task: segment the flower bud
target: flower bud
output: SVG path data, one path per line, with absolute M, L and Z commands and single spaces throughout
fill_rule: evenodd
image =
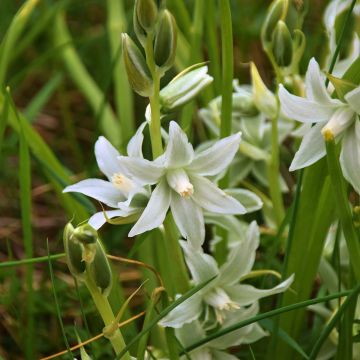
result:
M 141 52 L 136 45 L 127 34 L 122 34 L 123 52 L 125 66 L 129 81 L 134 91 L 140 95 L 146 97 L 151 96 L 153 88 L 153 83 L 150 72 L 147 65 L 145 60 Z
M 63 239 L 65 253 L 66 257 L 66 261 L 69 269 L 72 275 L 79 279 L 83 279 L 86 268 L 86 264 L 82 260 L 83 252 L 83 248 L 82 244 L 78 242 L 73 240 L 73 236 L 74 228 L 69 222 L 64 228 Z
M 165 87 L 160 92 L 161 112 L 167 112 L 187 103 L 191 100 L 203 89 L 213 81 L 213 78 L 207 74 L 208 68 L 207 66 L 200 66 L 196 65 L 188 68 L 179 74 Z
M 134 16 L 136 16 L 139 24 L 146 33 L 151 32 L 154 28 L 156 24 L 158 15 L 158 9 L 157 5 L 154 0 L 136 0 L 135 5 L 134 12 Z
M 286 67 L 290 65 L 292 61 L 293 49 L 293 45 L 291 35 L 286 24 L 281 20 L 277 23 L 272 36 L 272 51 L 276 62 L 278 66 L 282 67 Z
M 97 232 L 91 225 L 87 224 L 84 224 L 74 229 L 73 234 L 73 240 L 77 241 L 83 244 L 84 245 L 90 244 L 94 244 L 96 241 L 98 237 Z
M 165 71 L 170 68 L 173 64 L 175 59 L 177 43 L 177 28 L 175 19 L 172 15 L 168 10 L 164 10 L 161 15 L 155 39 L 154 50 L 154 59 L 157 66 L 161 68 Z
M 270 6 L 267 13 L 262 29 L 262 38 L 263 46 L 266 47 L 271 43 L 273 32 L 279 20 L 283 20 L 285 19 L 288 7 L 288 0 L 275 0 Z
M 89 275 L 96 285 L 101 291 L 103 295 L 108 296 L 111 290 L 112 284 L 112 270 L 107 257 L 104 249 L 102 245 L 98 239 L 96 244 L 95 255 L 93 261 L 89 264 L 88 269 L 88 273 Z
M 232 108 L 233 113 L 239 114 L 240 116 L 251 117 L 258 115 L 259 111 L 254 102 L 253 95 L 251 89 L 246 89 L 243 87 L 238 86 L 235 93 L 233 93 L 232 98 L 233 107 Z
M 276 113 L 277 109 L 277 104 L 275 96 L 264 84 L 254 63 L 251 63 L 251 72 L 252 82 L 253 96 L 254 102 L 258 109 L 263 113 L 270 118 L 274 117 Z

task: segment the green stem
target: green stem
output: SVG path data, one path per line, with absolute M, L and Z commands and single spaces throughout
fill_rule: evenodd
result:
M 167 252 L 170 258 L 174 265 L 172 273 L 175 288 L 178 293 L 184 293 L 189 290 L 189 278 L 182 252 L 179 245 L 179 235 L 175 224 L 171 214 L 168 214 L 164 222 L 165 233 L 165 237 L 167 248 Z
M 150 132 L 152 151 L 154 159 L 161 155 L 163 152 L 161 136 L 160 104 L 160 75 L 157 70 L 154 59 L 153 48 L 153 34 L 149 33 L 147 38 L 145 50 L 146 56 L 146 60 L 152 76 L 153 82 L 153 94 L 149 97 L 151 110 Z
M 268 169 L 269 187 L 271 198 L 273 203 L 274 211 L 275 218 L 277 227 L 280 226 L 285 214 L 282 196 L 280 186 L 279 175 L 280 171 L 279 154 L 278 129 L 278 110 L 277 113 L 271 120 L 272 121 L 271 132 L 271 155 L 270 159 L 268 163 Z
M 106 296 L 101 293 L 96 285 L 92 279 L 88 275 L 85 282 L 92 297 L 97 309 L 101 316 L 103 320 L 105 327 L 111 326 L 116 321 L 111 307 Z M 111 343 L 116 354 L 119 354 L 126 346 L 120 330 L 117 330 L 109 339 Z M 124 360 L 129 360 L 131 359 L 128 351 L 124 356 Z
M 357 282 L 360 282 L 360 245 L 358 241 L 352 218 L 352 214 L 347 195 L 338 158 L 334 137 L 328 133 L 324 133 L 327 157 L 328 169 L 333 187 L 333 193 L 335 197 L 339 216 L 341 224 L 349 252 L 351 266 L 352 268 Z

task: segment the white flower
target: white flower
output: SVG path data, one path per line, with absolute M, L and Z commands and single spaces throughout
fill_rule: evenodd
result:
M 342 148 L 340 158 L 341 165 L 344 176 L 351 184 L 359 194 L 360 192 L 360 173 L 358 170 L 360 167 L 360 123 L 358 119 L 360 112 L 360 86 L 347 93 L 344 98 L 345 102 L 331 98 L 324 84 L 324 76 L 321 74 L 319 66 L 315 59 L 311 59 L 306 75 L 306 98 L 299 97 L 291 94 L 280 84 L 279 94 L 282 110 L 285 115 L 303 123 L 316 123 L 308 131 L 304 137 L 290 167 L 290 171 L 296 170 L 311 165 L 323 157 L 326 153 L 325 144 L 322 133 L 330 131 L 336 139 L 342 138 Z
M 141 187 L 134 181 L 123 174 L 118 159 L 120 154 L 105 137 L 100 136 L 95 145 L 95 154 L 98 166 L 102 172 L 108 179 L 108 181 L 100 179 L 87 179 L 66 187 L 62 192 L 78 192 L 95 199 L 117 210 L 106 211 L 107 218 L 122 217 L 126 217 L 138 213 L 143 210 L 149 198 L 149 194 L 147 190 Z M 139 128 L 134 136 L 129 142 L 127 148 L 128 156 L 136 158 L 142 158 L 142 154 L 143 130 L 146 124 L 144 123 Z M 103 212 L 98 212 L 91 217 L 88 222 L 91 226 L 97 230 L 107 221 Z
M 237 330 L 231 332 L 207 343 L 201 347 L 190 352 L 191 359 L 200 360 L 229 360 L 238 359 L 238 358 L 223 351 L 230 347 L 253 343 L 258 340 L 267 335 L 267 334 L 257 323 L 253 323 Z M 176 329 L 175 333 L 180 342 L 185 348 L 192 345 L 197 341 L 205 338 L 206 333 L 199 321 L 193 321 L 192 323 L 186 324 L 180 328 Z M 250 307 L 234 311 L 226 317 L 219 330 L 230 326 L 245 320 L 256 315 L 259 307 L 257 302 L 250 306 Z M 186 358 L 183 356 L 182 360 Z
M 162 224 L 170 207 L 176 223 L 182 236 L 190 241 L 194 249 L 199 249 L 203 243 L 205 235 L 203 209 L 210 212 L 228 214 L 243 214 L 246 210 L 239 202 L 221 190 L 206 177 L 215 175 L 221 172 L 229 165 L 238 149 L 240 141 L 240 134 L 236 134 L 220 140 L 211 147 L 201 152 L 195 154 L 192 146 L 188 141 L 187 137 L 175 121 L 171 121 L 169 129 L 169 139 L 165 153 L 154 161 L 149 161 L 142 158 L 120 157 L 121 167 L 124 173 L 142 185 L 157 184 L 146 208 L 137 222 L 130 231 L 129 236 L 133 236 L 154 229 Z
M 211 320 L 209 314 L 213 313 L 215 316 L 215 322 L 224 322 L 230 311 L 232 312 L 245 306 L 249 306 L 261 298 L 285 291 L 289 287 L 293 280 L 293 275 L 275 287 L 270 289 L 258 289 L 251 285 L 238 283 L 242 278 L 250 273 L 254 263 L 256 254 L 256 250 L 259 244 L 259 230 L 256 222 L 252 222 L 249 227 L 245 240 L 230 250 L 227 261 L 219 268 L 214 258 L 202 251 L 194 251 L 186 242 L 180 241 L 185 254 L 185 259 L 191 273 L 193 281 L 195 285 L 200 284 L 217 275 L 217 277 L 202 289 L 186 300 L 169 313 L 160 323 L 163 326 L 178 328 L 184 324 L 192 322 L 200 317 L 205 306 L 207 317 Z

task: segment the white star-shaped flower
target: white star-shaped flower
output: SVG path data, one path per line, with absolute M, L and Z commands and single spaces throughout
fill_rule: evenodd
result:
M 164 154 L 154 161 L 139 158 L 120 156 L 121 169 L 123 173 L 141 185 L 156 185 L 147 206 L 137 222 L 130 231 L 129 236 L 133 236 L 154 229 L 162 224 L 170 206 L 172 214 L 182 236 L 188 239 L 194 249 L 200 249 L 205 237 L 203 210 L 215 213 L 230 214 L 242 214 L 246 212 L 243 205 L 220 189 L 211 181 L 207 177 L 216 175 L 228 167 L 239 147 L 240 139 L 239 133 L 220 140 L 209 148 L 196 154 L 186 135 L 175 121 L 170 122 L 168 143 Z
M 279 91 L 282 112 L 290 118 L 309 124 L 316 123 L 308 131 L 303 138 L 300 147 L 295 156 L 290 167 L 291 171 L 306 167 L 314 163 L 326 155 L 325 143 L 322 132 L 330 131 L 337 140 L 342 139 L 342 148 L 340 157 L 340 161 L 344 177 L 348 180 L 358 193 L 360 193 L 360 173 L 358 169 L 360 168 L 360 123 L 359 119 L 360 109 L 360 86 L 347 93 L 342 101 L 332 98 L 329 94 L 325 86 L 324 76 L 321 72 L 318 64 L 315 59 L 311 59 L 306 75 L 305 85 L 306 87 L 306 98 L 299 97 L 291 94 L 281 85 Z

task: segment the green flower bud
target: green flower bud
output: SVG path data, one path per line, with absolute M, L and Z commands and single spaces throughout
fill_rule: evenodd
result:
M 291 35 L 286 24 L 280 19 L 277 24 L 273 33 L 272 40 L 272 50 L 276 63 L 281 67 L 286 67 L 290 65 L 292 61 L 293 51 L 293 45 Z
M 177 43 L 177 28 L 175 19 L 172 15 L 168 10 L 164 10 L 161 15 L 160 21 L 157 30 L 154 47 L 154 58 L 156 65 L 163 69 L 165 71 L 170 68 L 173 64 L 175 59 Z
M 275 0 L 270 6 L 267 13 L 262 29 L 262 38 L 263 46 L 266 47 L 271 43 L 273 32 L 279 20 L 284 20 L 286 16 L 288 7 L 288 0 Z
M 158 15 L 158 9 L 157 5 L 154 0 L 136 0 L 135 5 L 134 11 L 137 18 L 138 23 L 146 33 L 151 32 L 154 28 L 156 24 Z
M 84 224 L 74 229 L 73 234 L 73 239 L 83 244 L 83 245 L 96 243 L 98 237 L 97 232 L 92 226 L 88 224 Z
M 213 78 L 207 74 L 208 68 L 207 66 L 200 66 L 197 64 L 186 69 L 175 77 L 169 84 L 160 91 L 161 112 L 166 112 L 174 109 L 192 100 L 199 92 L 213 81 Z
M 88 273 L 96 285 L 101 291 L 103 295 L 108 296 L 111 290 L 112 284 L 112 270 L 107 257 L 104 249 L 102 245 L 98 239 L 95 250 L 95 255 L 93 260 L 88 266 Z
M 275 95 L 267 88 L 262 79 L 254 63 L 251 63 L 251 70 L 252 84 L 253 98 L 254 102 L 258 109 L 268 117 L 271 118 L 276 114 L 277 110 L 277 103 Z
M 65 253 L 66 257 L 66 261 L 69 269 L 72 275 L 81 280 L 84 278 L 84 274 L 86 269 L 86 264 L 82 261 L 83 251 L 83 245 L 78 242 L 73 240 L 74 227 L 69 223 L 64 227 L 63 240 Z
M 125 66 L 128 77 L 129 82 L 135 92 L 144 97 L 148 97 L 152 94 L 153 88 L 153 83 L 151 75 L 145 60 L 141 52 L 136 45 L 127 34 L 122 34 L 123 53 Z

